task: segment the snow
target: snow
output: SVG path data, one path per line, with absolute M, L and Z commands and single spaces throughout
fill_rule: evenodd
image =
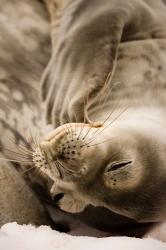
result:
M 124 250 L 166 250 L 166 244 L 156 240 L 148 238 L 146 239 L 141 239 L 126 237 L 115 237 L 99 238 L 83 236 L 82 237 L 78 236 L 73 236 L 63 233 L 58 232 L 53 230 L 47 226 L 41 226 L 37 228 L 31 225 L 25 225 L 21 226 L 14 222 L 15 223 L 10 223 L 3 226 L 0 230 L 0 249 L 3 250 L 57 250 L 55 249 L 62 250 L 84 250 L 82 249 L 91 250 Z

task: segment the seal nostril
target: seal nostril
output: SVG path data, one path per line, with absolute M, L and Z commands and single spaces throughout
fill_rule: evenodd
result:
M 52 200 L 57 203 L 63 198 L 64 194 L 65 193 L 59 193 L 57 194 L 52 196 Z

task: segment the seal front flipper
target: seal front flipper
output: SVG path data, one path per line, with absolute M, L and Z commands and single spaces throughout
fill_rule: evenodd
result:
M 159 0 L 157 4 L 151 4 L 147 1 L 124 1 L 120 0 L 116 1 L 110 0 L 98 1 L 100 0 L 80 1 L 64 1 L 48 0 L 47 5 L 51 14 L 52 30 L 52 57 L 48 66 L 43 76 L 41 86 L 43 99 L 46 103 L 47 119 L 48 123 L 53 123 L 55 127 L 66 122 L 74 122 L 72 121 L 82 122 L 84 118 L 85 103 L 87 98 L 90 99 L 103 88 L 105 81 L 111 71 L 109 82 L 110 84 L 116 67 L 116 60 L 119 43 L 131 40 L 140 39 L 146 39 L 157 36 L 158 37 L 163 35 L 162 31 L 164 26 L 164 16 L 158 20 L 158 11 L 163 3 Z M 65 6 L 59 13 L 50 6 Z M 87 123 L 88 117 L 85 118 Z

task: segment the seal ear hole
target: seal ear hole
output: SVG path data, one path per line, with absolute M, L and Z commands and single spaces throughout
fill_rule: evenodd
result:
M 130 161 L 126 161 L 114 163 L 109 164 L 106 169 L 106 173 L 107 172 L 115 171 L 127 166 L 128 165 L 132 163 L 131 159 Z

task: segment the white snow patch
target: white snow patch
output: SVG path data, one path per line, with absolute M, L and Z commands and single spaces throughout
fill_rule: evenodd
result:
M 15 223 L 10 223 L 3 226 L 0 231 L 0 249 L 7 250 L 19 250 L 17 249 L 26 250 L 37 250 L 35 249 L 46 250 L 81 250 L 85 249 L 88 250 L 134 250 L 166 250 L 166 244 L 156 240 L 150 239 L 141 239 L 126 237 L 113 237 L 101 238 L 73 236 L 68 235 L 64 233 L 60 233 L 51 229 L 50 227 L 46 226 L 41 226 L 37 228 L 33 226 L 29 225 L 25 225 L 21 226 L 14 222 Z

